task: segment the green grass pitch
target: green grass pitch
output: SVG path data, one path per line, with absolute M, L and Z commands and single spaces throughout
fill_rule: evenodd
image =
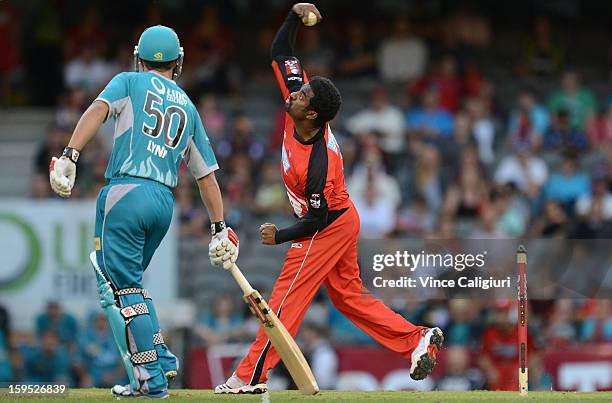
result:
M 215 395 L 209 390 L 182 390 L 176 389 L 171 391 L 170 402 L 255 402 L 270 403 L 293 402 L 348 402 L 352 403 L 365 402 L 417 402 L 421 403 L 472 402 L 567 402 L 612 402 L 612 392 L 579 393 L 575 392 L 531 392 L 525 397 L 518 396 L 518 392 L 492 392 L 488 391 L 456 392 L 375 392 L 323 391 L 315 396 L 304 396 L 296 391 L 272 391 L 268 394 L 260 395 Z M 54 397 L 46 396 L 32 397 L 7 395 L 6 390 L 0 391 L 0 402 L 42 401 L 57 402 L 63 401 L 72 402 L 94 402 L 115 401 L 108 389 L 71 389 L 67 395 Z M 130 399 L 120 399 L 124 401 L 130 401 Z

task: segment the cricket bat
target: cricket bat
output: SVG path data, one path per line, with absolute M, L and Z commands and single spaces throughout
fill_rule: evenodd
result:
M 279 355 L 302 394 L 307 395 L 313 395 L 319 392 L 319 387 L 309 366 L 303 354 L 290 334 L 274 312 L 270 309 L 266 301 L 261 297 L 260 293 L 251 286 L 238 267 L 234 264 L 229 270 L 236 281 L 242 290 L 244 294 L 243 298 L 248 305 L 252 313 L 257 317 L 269 339 Z

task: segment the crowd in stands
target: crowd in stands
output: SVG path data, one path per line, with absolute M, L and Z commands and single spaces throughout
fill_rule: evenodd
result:
M 102 312 L 94 312 L 84 321 L 79 322 L 57 302 L 51 301 L 36 319 L 33 334 L 12 332 L 8 313 L 0 307 L 0 381 L 59 382 L 76 387 L 108 387 L 127 380 L 112 333 Z M 501 300 L 491 304 L 486 301 L 457 299 L 419 303 L 408 299 L 391 307 L 414 323 L 440 326 L 445 332 L 447 350 L 445 354 L 444 372 L 433 379 L 414 386 L 419 389 L 464 390 L 488 388 L 514 390 L 516 383 L 516 304 L 508 300 Z M 545 351 L 560 351 L 571 346 L 587 347 L 595 343 L 612 342 L 612 301 L 603 299 L 579 301 L 561 299 L 554 301 L 533 301 L 530 316 L 530 386 L 535 390 L 551 390 L 552 376 L 543 369 L 540 354 Z M 336 310 L 323 294 L 319 294 L 306 315 L 300 334 L 299 341 L 322 388 L 335 388 L 338 374 L 338 357 L 333 347 L 347 345 L 375 346 L 375 342 Z M 235 293 L 221 291 L 215 295 L 215 303 L 210 311 L 202 313 L 191 330 L 196 337 L 195 345 L 211 346 L 227 343 L 246 343 L 251 341 L 259 328 L 258 322 L 237 299 Z
M 578 65 L 570 64 L 571 50 L 556 34 L 560 27 L 538 16 L 519 56 L 511 63 L 493 58 L 482 65 L 482 55 L 495 55 L 496 32 L 484 14 L 461 10 L 430 29 L 400 15 L 391 24 L 370 31 L 363 19 L 351 18 L 342 29 L 303 29 L 298 39 L 298 55 L 311 75 L 322 74 L 344 84 L 340 88 L 367 88 L 368 97 L 345 95 L 345 106 L 332 126 L 343 154 L 348 190 L 361 216 L 361 238 L 374 239 L 398 237 L 457 238 L 610 238 L 612 234 L 612 90 L 603 91 L 592 82 L 609 83 L 610 61 L 604 46 L 599 77 L 585 77 Z M 223 7 L 205 6 L 197 18 L 179 29 L 186 52 L 184 75 L 179 82 L 197 105 L 221 168 L 218 173 L 227 213 L 225 218 L 238 234 L 273 218 L 291 216 L 279 170 L 281 108 L 268 110 L 271 132 L 257 132 L 254 115 L 246 108 L 226 108 L 227 101 L 259 95 L 246 89 L 251 81 L 274 87 L 267 54 L 276 28 L 286 9 L 276 10 L 274 22 L 258 26 L 245 50 L 239 30 L 227 22 Z M 28 97 L 57 105 L 56 120 L 44 135 L 36 157 L 31 197 L 51 198 L 47 176 L 50 157 L 60 154 L 82 112 L 114 73 L 133 69 L 131 47 L 142 27 L 164 21 L 161 6 L 150 6 L 138 25 L 120 25 L 121 39 L 104 29 L 104 22 L 94 10 L 85 10 L 75 27 L 61 25 L 58 15 L 39 13 L 47 25 L 43 36 L 36 42 L 43 64 L 27 67 L 35 72 L 52 64 L 43 55 L 52 55 L 57 63 L 56 81 L 50 83 L 30 82 L 31 87 L 11 96 L 7 89 L 19 83 L 20 55 L 9 52 L 0 65 L 0 97 L 3 103 L 27 103 Z M 478 302 L 455 301 L 415 303 L 403 302 L 394 308 L 412 321 L 443 327 L 450 347 L 447 373 L 432 386 L 442 389 L 506 388 L 504 362 L 515 364 L 515 308 L 505 300 L 494 306 Z M 117 366 L 112 338 L 100 317 L 80 326 L 65 317 L 66 325 L 76 330 L 63 335 L 48 311 L 37 324 L 37 336 L 27 345 L 10 344 L 6 331 L 0 337 L 0 377 L 12 371 L 23 378 L 42 379 L 52 361 L 66 371 L 53 371 L 53 377 L 66 376 L 79 385 L 106 385 L 122 375 Z M 579 343 L 612 342 L 612 308 L 609 300 L 556 300 L 533 305 L 533 346 L 540 348 Z M 372 343 L 371 339 L 353 326 L 323 298 L 318 298 L 308 315 L 302 336 L 308 357 L 328 364 L 313 365 L 314 372 L 332 369 L 334 343 Z M 203 345 L 251 340 L 258 326 L 231 294 L 220 294 L 213 308 L 203 313 L 193 331 Z M 180 211 L 180 238 L 206 241 L 209 222 L 189 172 L 183 169 L 174 195 Z M 90 150 L 108 150 L 111 126 L 107 126 L 82 155 L 73 198 L 94 198 L 103 184 L 108 153 Z M 550 389 L 551 380 L 534 353 L 530 372 L 533 388 Z M 490 67 L 504 71 L 503 77 L 516 84 L 512 91 L 499 92 L 500 84 L 487 75 Z M 0 18 L 0 49 L 10 48 L 10 35 L 16 28 Z M 0 14 L 16 13 L 7 2 L 0 2 Z M 484 346 L 476 360 L 470 353 Z M 539 80 L 551 84 L 543 92 Z

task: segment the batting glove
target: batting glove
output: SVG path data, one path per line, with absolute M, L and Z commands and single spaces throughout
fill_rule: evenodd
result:
M 73 188 L 76 176 L 76 165 L 72 160 L 65 156 L 59 158 L 53 157 L 50 164 L 49 178 L 51 187 L 55 193 L 64 198 L 68 198 L 71 194 L 72 188 Z
M 237 259 L 239 252 L 239 239 L 233 230 L 228 227 L 214 234 L 209 245 L 209 255 L 211 262 L 214 266 L 223 266 L 224 269 L 230 269 Z

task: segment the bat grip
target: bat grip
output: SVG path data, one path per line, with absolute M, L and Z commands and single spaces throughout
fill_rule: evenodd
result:
M 229 270 L 232 275 L 245 295 L 250 295 L 254 290 L 248 281 L 244 276 L 236 264 L 233 264 Z

